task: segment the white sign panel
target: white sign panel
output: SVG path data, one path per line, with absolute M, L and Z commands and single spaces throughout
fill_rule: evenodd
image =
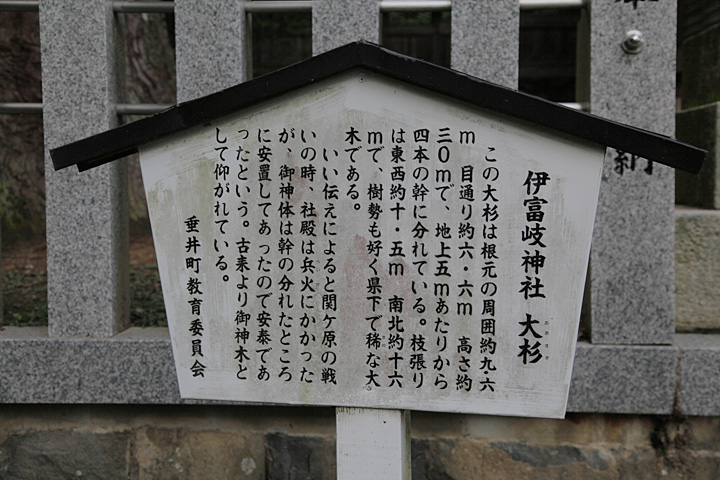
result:
M 355 71 L 293 92 L 209 124 L 159 141 L 141 150 L 141 161 L 181 393 L 186 398 L 278 403 L 391 408 L 561 418 L 565 411 L 604 148 L 362 71 Z

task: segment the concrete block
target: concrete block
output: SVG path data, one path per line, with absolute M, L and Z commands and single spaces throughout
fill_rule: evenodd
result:
M 676 298 L 676 331 L 681 332 L 695 332 L 720 331 L 720 211 L 678 207 L 675 214 Z
M 591 253 L 590 284 L 591 341 L 600 344 L 670 344 L 674 330 L 674 298 L 673 209 L 674 173 L 672 169 L 657 165 L 650 165 L 643 159 L 629 157 L 609 148 L 601 186 Z M 605 0 L 591 0 L 590 100 L 592 113 L 607 118 L 668 135 L 673 135 L 675 103 L 675 57 L 676 1 L 656 2 L 609 2 Z M 636 54 L 626 54 L 620 46 L 629 30 L 641 30 L 646 41 L 644 50 Z
M 512 88 L 517 88 L 519 71 L 519 11 L 518 2 L 514 0 L 454 0 L 452 5 L 451 34 L 451 64 L 452 68 L 478 77 L 488 81 Z
M 377 0 L 347 0 L 340 2 L 332 0 L 314 0 L 312 14 L 312 31 L 313 55 L 319 54 L 350 42 L 364 40 L 380 44 L 380 12 Z
M 720 416 L 720 397 L 718 393 L 720 389 L 720 344 L 720 335 L 678 334 L 675 338 L 676 345 L 680 349 L 679 362 L 679 407 L 683 414 L 688 415 Z
M 245 81 L 247 60 L 246 51 L 246 20 L 243 2 L 234 0 L 215 0 L 211 2 L 203 0 L 175 0 L 175 21 L 177 96 L 178 102 L 188 101 L 229 87 Z
M 48 150 L 103 131 L 116 126 L 115 104 L 116 100 L 116 30 L 110 1 L 84 0 L 69 2 L 61 0 L 41 0 L 40 5 L 40 28 L 43 86 L 45 153 L 49 331 L 51 336 L 83 336 L 108 337 L 124 329 L 129 324 L 128 299 L 128 231 L 126 166 L 124 162 L 115 162 L 82 174 L 71 170 L 54 172 Z
M 652 414 L 669 414 L 673 411 L 677 357 L 676 349 L 671 346 L 630 346 L 592 345 L 584 342 L 578 344 L 570 387 L 568 406 L 569 412 L 590 412 Z
M 720 209 L 720 178 L 718 141 L 720 133 L 720 115 L 718 102 L 679 112 L 676 117 L 677 138 L 682 141 L 709 151 L 700 172 L 696 175 L 680 171 L 676 172 L 675 193 L 675 203 L 685 205 L 715 209 Z

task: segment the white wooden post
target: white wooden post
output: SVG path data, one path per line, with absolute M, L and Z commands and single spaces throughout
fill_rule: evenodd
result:
M 409 410 L 390 410 L 337 407 L 336 412 L 337 442 L 337 478 L 344 480 L 358 480 L 362 479 L 381 480 L 411 480 L 410 416 Z
M 410 479 L 410 459 L 409 412 L 400 410 L 383 410 L 360 408 L 345 408 L 337 407 L 336 412 L 337 442 L 337 479 Z M 328 0 L 318 0 L 313 3 L 313 54 L 318 54 L 351 41 L 364 39 L 374 42 L 379 42 L 379 22 L 380 14 L 377 3 L 373 0 L 357 0 L 345 2 L 336 2 Z

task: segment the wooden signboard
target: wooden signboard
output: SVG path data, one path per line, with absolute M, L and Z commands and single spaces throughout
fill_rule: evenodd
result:
M 277 403 L 377 407 L 509 415 L 563 417 L 565 410 L 596 203 L 605 147 L 496 114 L 360 69 L 337 76 L 140 148 L 140 157 L 182 397 Z
M 689 171 L 698 171 L 705 153 L 669 139 L 575 111 L 364 43 L 356 43 L 124 127 L 52 151 L 56 169 L 76 164 L 82 171 L 139 150 L 181 395 L 186 398 L 272 403 L 440 411 L 561 418 L 565 413 L 595 209 L 606 145 Z

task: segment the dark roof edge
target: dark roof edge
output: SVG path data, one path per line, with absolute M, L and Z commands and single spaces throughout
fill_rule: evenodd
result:
M 204 97 L 182 103 L 156 115 L 53 149 L 50 153 L 56 170 L 76 165 L 81 172 L 137 152 L 139 146 L 167 135 L 176 133 L 293 90 L 354 68 L 362 68 L 455 98 L 483 108 L 548 127 L 552 129 L 646 158 L 674 168 L 696 173 L 700 170 L 706 151 L 649 131 L 635 128 L 566 107 L 540 98 L 487 82 L 465 74 L 397 53 L 367 42 L 354 42 L 282 69 Z

